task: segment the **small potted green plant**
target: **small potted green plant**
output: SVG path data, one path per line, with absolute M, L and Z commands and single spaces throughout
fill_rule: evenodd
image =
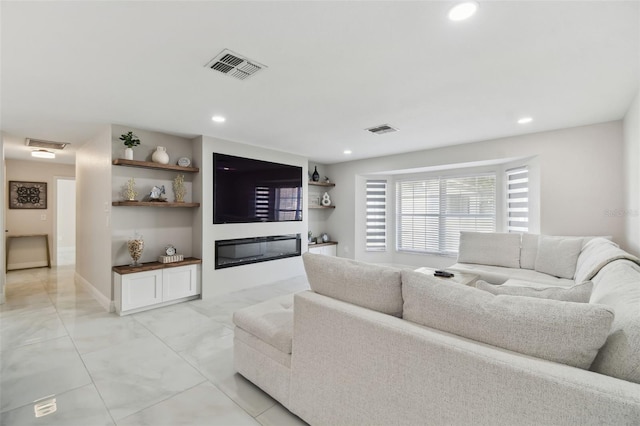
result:
M 125 153 L 125 159 L 129 160 L 133 160 L 133 147 L 140 145 L 140 140 L 131 130 L 127 133 L 121 135 L 119 139 L 123 141 L 124 145 L 126 146 Z

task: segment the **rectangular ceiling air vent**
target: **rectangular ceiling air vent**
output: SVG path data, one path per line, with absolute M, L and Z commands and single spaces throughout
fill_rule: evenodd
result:
M 52 149 L 61 150 L 65 148 L 68 144 L 68 143 L 48 141 L 28 138 L 26 140 L 26 146 L 37 148 Z
M 399 130 L 387 124 L 383 124 L 385 125 L 381 125 L 365 129 L 366 130 L 377 135 L 387 133 L 396 132 Z
M 266 66 L 261 64 L 256 61 L 252 60 L 237 54 L 225 48 L 223 51 L 205 65 L 209 68 L 229 76 L 242 80 L 244 80 L 252 76 L 264 68 L 268 68 Z

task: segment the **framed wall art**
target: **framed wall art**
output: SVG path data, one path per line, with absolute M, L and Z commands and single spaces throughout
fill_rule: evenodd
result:
M 47 182 L 42 182 L 9 181 L 9 209 L 47 209 Z

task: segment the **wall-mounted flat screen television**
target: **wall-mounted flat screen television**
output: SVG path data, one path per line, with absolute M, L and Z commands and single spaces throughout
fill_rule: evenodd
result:
M 240 157 L 217 153 L 213 153 L 213 160 L 214 172 L 213 176 L 214 200 L 213 224 L 265 222 L 302 221 L 302 167 Z

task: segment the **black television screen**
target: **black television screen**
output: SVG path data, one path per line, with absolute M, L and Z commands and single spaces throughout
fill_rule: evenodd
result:
M 213 153 L 214 174 L 213 178 L 214 196 L 214 224 L 234 223 L 297 221 L 302 221 L 302 167 L 239 157 L 217 153 Z

